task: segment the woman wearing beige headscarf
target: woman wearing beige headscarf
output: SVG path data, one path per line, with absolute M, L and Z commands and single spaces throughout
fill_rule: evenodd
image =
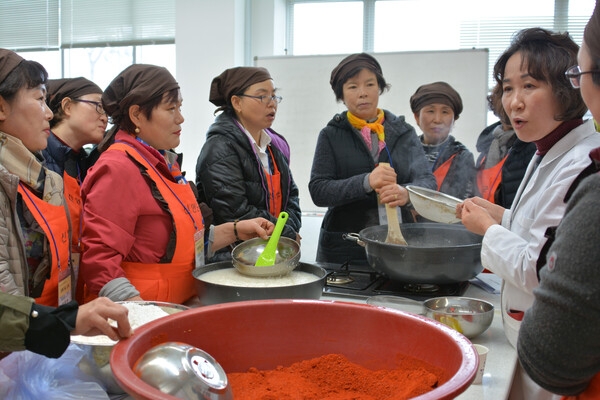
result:
M 267 220 L 259 218 L 214 226 L 204 226 L 203 216 L 193 190 L 180 170 L 177 155 L 171 151 L 179 145 L 183 118 L 180 109 L 182 101 L 179 85 L 172 75 L 163 67 L 137 64 L 126 68 L 111 82 L 102 95 L 102 104 L 114 124 L 98 147 L 102 153 L 89 172 L 82 186 L 82 197 L 84 204 L 82 241 L 84 246 L 80 275 L 86 286 L 86 300 L 98 296 L 106 296 L 113 300 L 153 300 L 182 303 L 196 296 L 193 269 L 204 264 L 205 250 L 210 257 L 212 252 L 230 244 L 238 238 L 243 240 L 258 236 L 267 238 L 274 225 Z
M 565 395 L 567 399 L 600 399 L 600 348 L 597 343 L 600 336 L 600 269 L 598 265 L 600 258 L 600 210 L 598 206 L 600 197 L 600 147 L 590 151 L 591 163 L 587 170 L 593 174 L 581 182 L 577 181 L 571 189 L 577 188 L 568 203 L 564 217 L 556 230 L 555 240 L 549 250 L 547 264 L 540 270 L 540 286 L 534 291 L 535 299 L 532 307 L 525 313 L 518 340 L 518 354 L 522 366 L 536 383 L 554 393 Z M 575 90 L 580 90 L 582 97 L 595 119 L 600 121 L 600 5 L 596 1 L 596 8 L 584 31 L 583 42 L 577 58 L 578 65 L 572 67 L 566 72 Z
M 285 211 L 289 216 L 282 235 L 300 242 L 301 213 L 299 202 L 299 193 L 290 169 L 289 147 L 285 139 L 270 128 L 275 119 L 279 103 L 282 99 L 277 93 L 273 80 L 266 69 L 255 67 L 236 67 L 228 69 L 212 80 L 209 100 L 218 107 L 215 113 L 221 112 L 208 130 L 205 143 L 199 156 L 196 167 L 196 180 L 201 200 L 207 203 L 212 209 L 216 223 L 259 217 L 275 222 L 280 212 Z M 231 255 L 229 249 L 225 249 L 212 260 L 228 259 Z

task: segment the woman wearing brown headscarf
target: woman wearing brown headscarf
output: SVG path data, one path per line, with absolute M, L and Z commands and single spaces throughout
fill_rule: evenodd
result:
M 153 300 L 182 303 L 196 295 L 192 270 L 204 264 L 205 250 L 208 255 L 240 238 L 244 240 L 257 236 L 267 238 L 274 225 L 267 220 L 260 218 L 215 226 L 205 226 L 201 211 L 193 190 L 180 170 L 177 154 L 170 150 L 179 146 L 183 117 L 180 111 L 182 101 L 179 85 L 170 73 L 163 67 L 137 64 L 126 68 L 109 85 L 102 96 L 102 104 L 114 125 L 99 145 L 102 154 L 89 172 L 82 186 L 82 197 L 84 205 L 82 242 L 84 246 L 80 275 L 86 286 L 86 299 L 104 295 L 113 300 Z
M 47 72 L 39 63 L 24 59 L 12 51 L 0 48 L 0 216 L 0 228 L 2 244 L 0 248 L 0 352 L 28 350 L 54 358 L 60 357 L 70 343 L 70 334 L 105 334 L 114 340 L 131 335 L 126 309 L 106 299 L 100 299 L 80 307 L 75 301 L 71 301 L 72 275 L 69 259 L 69 227 L 61 177 L 43 166 L 40 154 L 47 144 L 52 113 L 45 104 Z M 119 322 L 118 332 L 109 325 L 108 318 Z
M 534 381 L 551 392 L 566 396 L 565 399 L 600 399 L 600 348 L 597 341 L 600 336 L 600 269 L 598 265 L 600 258 L 600 247 L 597 242 L 600 237 L 600 210 L 598 206 L 600 197 L 600 147 L 590 151 L 591 164 L 589 168 L 595 173 L 579 183 L 567 205 L 563 219 L 557 229 L 554 242 L 550 249 L 547 264 L 540 270 L 540 286 L 534 291 L 535 299 L 533 305 L 525 314 L 519 334 L 518 351 L 520 363 Z M 566 72 L 575 90 L 580 90 L 583 99 L 596 120 L 600 120 L 600 6 L 597 1 L 595 10 L 584 31 L 583 40 L 577 59 L 578 65 L 572 67 Z
M 335 116 L 320 133 L 314 155 L 309 188 L 312 199 L 317 206 L 329 207 L 322 224 L 316 261 L 337 263 L 352 262 L 366 263 L 365 249 L 343 239 L 343 233 L 357 232 L 367 227 L 386 223 L 384 204 L 401 208 L 402 222 L 414 222 L 405 185 L 411 184 L 432 189 L 437 187 L 414 128 L 406 122 L 404 116 L 396 116 L 386 110 L 378 108 L 379 97 L 388 87 L 379 64 L 375 58 L 365 53 L 351 55 L 343 59 L 331 73 L 330 84 L 338 101 L 343 101 L 348 110 Z M 389 166 L 379 164 L 388 162 Z
M 82 227 L 80 220 L 82 206 L 80 192 L 81 185 L 89 168 L 98 156 L 95 146 L 91 149 L 85 149 L 84 145 L 97 145 L 103 138 L 108 120 L 101 103 L 102 90 L 93 82 L 83 77 L 72 78 L 49 80 L 47 86 L 48 93 L 46 101 L 50 109 L 54 114 L 50 124 L 51 131 L 48 140 L 48 146 L 42 152 L 46 166 L 63 177 L 66 199 L 70 213 L 72 230 L 71 245 L 71 257 L 74 269 L 78 271 L 80 256 L 82 251 L 80 239 Z
M 446 82 L 434 82 L 420 86 L 410 98 L 410 105 L 416 121 L 423 133 L 420 137 L 425 153 L 437 182 L 437 190 L 463 200 L 474 195 L 475 168 L 473 154 L 450 134 L 454 127 L 454 123 L 458 119 L 463 108 L 462 100 L 458 92 Z
M 196 180 L 201 199 L 212 208 L 216 223 L 259 217 L 275 222 L 281 210 L 287 212 L 289 216 L 282 235 L 300 242 L 301 214 L 298 189 L 293 179 L 289 164 L 289 148 L 284 138 L 271 129 L 281 97 L 277 95 L 273 80 L 266 69 L 255 67 L 236 67 L 228 69 L 212 80 L 209 99 L 218 108 L 215 113 L 221 112 L 208 130 L 205 143 L 198 158 L 196 168 Z M 212 260 L 231 258 L 229 250 L 225 249 Z

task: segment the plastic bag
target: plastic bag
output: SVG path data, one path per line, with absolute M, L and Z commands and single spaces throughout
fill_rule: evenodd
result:
M 39 399 L 50 400 L 69 400 L 74 399 L 97 400 L 109 400 L 109 397 L 97 380 L 81 371 L 77 365 L 85 353 L 78 347 L 72 344 L 59 359 L 53 359 L 27 351 L 15 352 L 0 361 L 0 398 L 19 400 L 35 400 Z

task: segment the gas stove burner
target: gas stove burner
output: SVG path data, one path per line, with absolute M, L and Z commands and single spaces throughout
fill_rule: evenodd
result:
M 327 276 L 327 284 L 336 285 L 345 285 L 354 282 L 354 280 L 350 275 L 348 272 L 333 272 Z
M 404 284 L 404 288 L 407 292 L 427 294 L 430 293 L 435 293 L 440 291 L 440 286 L 435 284 L 429 284 L 409 283 Z

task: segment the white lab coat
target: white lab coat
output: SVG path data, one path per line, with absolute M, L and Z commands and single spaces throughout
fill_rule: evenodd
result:
M 507 315 L 507 310 L 525 311 L 531 307 L 534 301 L 533 290 L 539 283 L 537 275 L 536 263 L 542 248 L 546 242 L 545 233 L 548 227 L 557 226 L 562 218 L 566 207 L 564 200 L 567 191 L 578 174 L 590 164 L 589 152 L 600 145 L 600 134 L 596 132 L 593 121 L 589 119 L 557 142 L 542 159 L 540 164 L 535 168 L 537 155 L 532 158 L 510 210 L 506 210 L 503 216 L 502 225 L 494 225 L 487 230 L 483 238 L 481 256 L 482 265 L 503 279 L 502 292 L 502 314 L 505 333 L 510 343 L 516 348 L 517 339 L 520 322 Z M 551 398 L 540 393 L 536 396 L 529 390 L 525 391 L 530 393 L 528 399 L 541 398 Z
M 502 225 L 494 225 L 488 229 L 483 238 L 481 256 L 482 265 L 503 279 L 502 298 L 502 310 L 503 318 L 512 318 L 505 315 L 508 309 L 525 311 L 533 305 L 534 297 L 532 291 L 539 284 L 537 276 L 536 262 L 546 239 L 544 235 L 548 227 L 557 226 L 562 218 L 566 207 L 564 200 L 567 191 L 578 174 L 590 164 L 589 152 L 600 145 L 600 134 L 596 132 L 593 121 L 589 119 L 557 142 L 542 159 L 538 167 L 534 169 L 537 155 L 532 158 L 510 210 L 506 210 L 503 216 Z M 510 342 L 516 349 L 516 339 L 518 332 L 518 323 L 516 329 L 505 326 L 505 331 Z

